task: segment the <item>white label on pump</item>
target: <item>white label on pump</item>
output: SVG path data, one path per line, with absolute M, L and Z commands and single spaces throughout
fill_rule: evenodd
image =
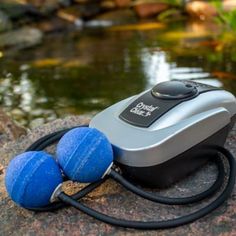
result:
M 140 116 L 146 117 L 151 116 L 153 111 L 155 111 L 155 110 L 160 108 L 161 107 L 151 105 L 147 105 L 142 102 L 139 103 L 134 107 L 130 110 L 130 112 Z

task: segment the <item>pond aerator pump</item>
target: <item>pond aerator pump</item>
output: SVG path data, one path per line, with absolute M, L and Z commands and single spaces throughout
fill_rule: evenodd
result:
M 234 158 L 230 152 L 223 147 L 227 136 L 235 121 L 236 113 L 236 99 L 232 94 L 224 90 L 203 84 L 190 81 L 174 80 L 158 84 L 150 90 L 124 100 L 108 108 L 97 115 L 92 119 L 89 125 L 83 125 L 63 130 L 44 136 L 31 145 L 26 152 L 15 157 L 10 163 L 6 172 L 6 188 L 10 196 L 17 204 L 30 210 L 39 211 L 49 211 L 56 210 L 69 204 L 83 212 L 99 220 L 116 226 L 139 229 L 161 229 L 175 227 L 192 222 L 210 213 L 222 204 L 231 194 L 234 187 L 236 171 L 236 166 Z M 196 203 L 212 196 L 224 186 L 223 190 L 210 203 L 194 212 L 177 218 L 160 221 L 133 221 L 117 218 L 103 214 L 84 205 L 79 200 L 103 183 L 109 177 L 118 182 L 132 192 L 144 198 L 157 203 L 172 205 L 183 205 Z M 218 168 L 218 175 L 214 183 L 206 190 L 193 196 L 178 198 L 165 197 L 143 190 L 139 185 L 151 187 L 166 187 L 186 176 L 205 163 L 209 159 L 213 160 Z M 90 183 L 84 188 L 72 196 L 68 196 L 61 188 L 62 183 L 68 179 L 79 182 Z M 57 161 L 45 152 L 40 151 L 59 140 L 55 154 Z M 229 167 L 227 183 L 224 183 L 226 168 L 223 157 L 228 161 Z M 113 166 L 113 162 L 118 166 L 122 174 L 116 171 Z
M 96 128 L 104 133 L 108 138 L 115 150 L 116 162 L 121 167 L 124 174 L 128 177 L 148 186 L 163 187 L 167 186 L 187 175 L 204 163 L 207 156 L 216 155 L 209 152 L 209 146 L 216 145 L 224 146 L 228 133 L 235 122 L 236 116 L 236 101 L 234 96 L 230 93 L 221 89 L 204 84 L 198 83 L 191 81 L 181 81 L 175 80 L 161 83 L 150 90 L 124 100 L 108 108 L 94 117 L 90 123 L 90 127 Z

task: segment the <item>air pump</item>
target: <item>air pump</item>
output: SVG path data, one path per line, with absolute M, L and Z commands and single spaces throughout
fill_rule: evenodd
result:
M 116 164 L 120 166 L 124 175 L 129 179 L 137 182 L 143 185 L 153 187 L 165 187 L 170 185 L 191 173 L 205 163 L 207 159 L 215 155 L 209 147 L 213 145 L 223 146 L 227 136 L 232 127 L 235 122 L 236 115 L 236 99 L 231 93 L 219 88 L 193 81 L 173 80 L 160 83 L 151 89 L 121 101 L 104 110 L 92 119 L 89 126 L 97 129 L 103 132 L 108 138 L 112 144 L 115 155 Z

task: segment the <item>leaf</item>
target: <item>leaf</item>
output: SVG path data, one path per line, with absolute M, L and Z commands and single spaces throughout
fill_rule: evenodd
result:
M 39 67 L 48 67 L 57 66 L 61 64 L 63 62 L 62 59 L 58 58 L 49 58 L 45 59 L 37 60 L 32 63 L 34 65 L 32 66 Z
M 163 37 L 168 40 L 172 40 L 189 39 L 199 38 L 208 37 L 212 37 L 212 34 L 209 32 L 194 32 L 178 31 L 172 31 L 174 32 L 169 32 L 165 34 L 164 35 Z
M 225 79 L 236 79 L 236 75 L 232 74 L 233 73 L 218 71 L 214 71 L 216 72 L 212 72 L 212 75 L 218 78 Z
M 216 51 L 222 51 L 224 47 L 223 43 L 221 41 L 213 40 L 206 40 L 199 42 L 199 46 L 201 46 L 211 48 L 215 50 Z
M 158 15 L 157 19 L 162 22 L 175 21 L 181 20 L 185 18 L 180 10 L 176 9 L 172 8 L 174 9 L 170 9 L 163 12 Z
M 132 24 L 117 26 L 113 26 L 109 28 L 107 28 L 111 31 L 130 31 L 135 30 L 140 31 L 149 30 L 158 29 L 162 29 L 166 27 L 166 25 L 162 23 L 154 22 L 150 22 L 152 23 L 144 23 L 136 24 Z
M 72 59 L 68 61 L 64 63 L 63 62 L 63 67 L 66 68 L 70 68 L 77 67 L 86 66 L 88 64 L 88 60 L 87 60 Z

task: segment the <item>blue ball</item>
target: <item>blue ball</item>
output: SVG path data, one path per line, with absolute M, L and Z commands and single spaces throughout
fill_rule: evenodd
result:
M 84 127 L 76 128 L 68 132 L 62 137 L 57 146 L 56 153 L 58 161 L 65 174 L 69 179 L 83 183 L 89 183 L 97 181 L 101 179 L 107 170 L 111 165 L 113 161 L 113 152 L 112 147 L 105 135 L 96 129 L 92 128 Z
M 42 151 L 38 152 L 34 151 L 30 151 L 21 154 L 15 157 L 10 163 L 7 169 L 5 179 L 5 183 L 7 191 L 12 200 L 22 207 L 29 208 L 35 208 L 45 206 L 49 204 L 51 196 L 58 185 L 62 183 L 62 175 L 59 167 L 55 160 L 48 154 Z

